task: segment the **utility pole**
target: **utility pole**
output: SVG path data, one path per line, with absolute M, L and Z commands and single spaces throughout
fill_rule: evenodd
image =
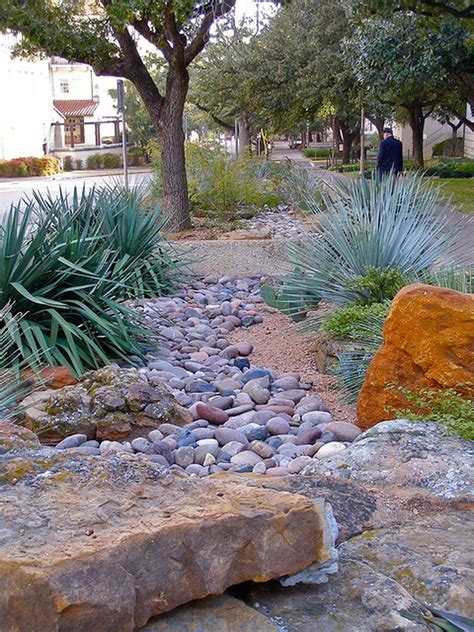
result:
M 129 187 L 128 178 L 128 169 L 127 154 L 126 135 L 125 114 L 124 91 L 124 82 L 120 78 L 117 82 L 117 108 L 120 114 L 121 112 L 122 128 L 122 155 L 123 159 L 124 179 L 125 190 L 128 191 Z
M 235 155 L 238 156 L 239 154 L 239 128 L 238 117 L 235 117 L 235 123 L 234 128 L 235 126 L 235 133 L 234 131 L 235 137 Z
M 365 170 L 365 115 L 364 106 L 361 109 L 360 145 L 360 173 L 363 177 Z

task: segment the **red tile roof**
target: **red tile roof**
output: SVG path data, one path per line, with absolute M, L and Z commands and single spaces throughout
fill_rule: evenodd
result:
M 91 100 L 54 100 L 53 104 L 56 110 L 64 117 L 77 117 L 92 116 L 98 106 L 98 102 Z

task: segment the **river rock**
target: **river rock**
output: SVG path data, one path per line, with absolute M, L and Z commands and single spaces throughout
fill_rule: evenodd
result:
M 301 496 L 248 487 L 244 482 L 227 484 L 218 477 L 199 480 L 168 477 L 162 468 L 131 454 L 117 454 L 106 459 L 46 450 L 38 454 L 9 452 L 1 456 L 1 484 L 2 537 L 0 541 L 0 619 L 5 630 L 93 630 L 97 632 L 131 632 L 146 624 L 149 619 L 194 599 L 221 593 L 229 586 L 252 580 L 263 581 L 301 571 L 323 556 L 322 533 L 328 529 L 326 508 Z M 183 572 L 190 567 L 194 570 L 183 582 Z M 15 485 L 9 485 L 9 479 L 15 474 Z
M 320 448 L 316 454 L 316 459 L 325 459 L 346 450 L 346 445 L 343 443 L 335 441 L 330 441 L 324 445 Z
M 346 422 L 340 422 L 332 422 L 328 423 L 325 427 L 325 432 L 332 432 L 334 435 L 337 441 L 348 442 L 352 442 L 361 434 L 362 430 L 353 424 Z
M 219 408 L 206 403 L 198 402 L 196 406 L 196 410 L 200 418 L 204 419 L 215 425 L 219 425 L 223 424 L 227 421 L 229 417 L 227 413 L 223 410 Z
M 395 297 L 384 326 L 384 342 L 370 364 L 357 404 L 357 419 L 361 428 L 367 428 L 387 418 L 387 410 L 402 410 L 410 407 L 398 388 L 387 389 L 387 384 L 417 393 L 420 389 L 441 390 L 453 387 L 467 393 L 474 388 L 474 296 L 450 289 L 419 284 L 404 287 Z

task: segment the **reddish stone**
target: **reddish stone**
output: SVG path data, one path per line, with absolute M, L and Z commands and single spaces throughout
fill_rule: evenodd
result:
M 229 418 L 228 414 L 224 410 L 202 402 L 198 402 L 196 406 L 196 411 L 199 417 L 208 421 L 213 424 L 219 425 L 225 423 Z

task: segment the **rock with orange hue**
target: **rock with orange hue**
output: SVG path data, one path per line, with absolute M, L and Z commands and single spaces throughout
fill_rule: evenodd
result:
M 46 386 L 51 389 L 57 389 L 77 384 L 78 381 L 70 369 L 66 366 L 59 366 L 57 367 L 47 367 L 41 370 L 41 374 Z
M 474 296 L 449 289 L 418 284 L 405 287 L 396 295 L 384 326 L 384 342 L 370 364 L 365 381 L 360 393 L 357 405 L 358 426 L 368 428 L 383 420 L 393 418 L 393 410 L 406 408 L 406 400 L 395 388 L 400 387 L 415 392 L 421 389 L 444 389 L 455 387 L 460 390 L 474 387 Z

